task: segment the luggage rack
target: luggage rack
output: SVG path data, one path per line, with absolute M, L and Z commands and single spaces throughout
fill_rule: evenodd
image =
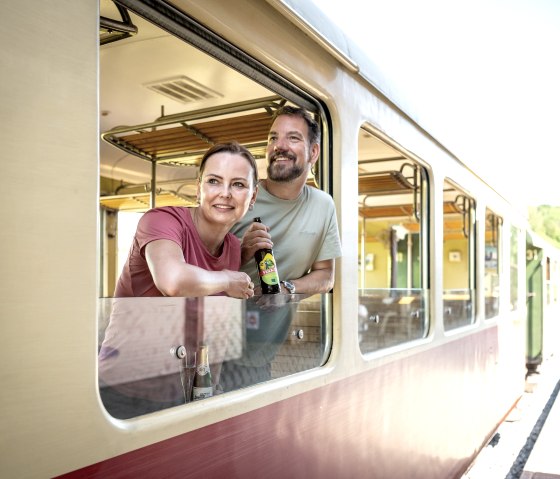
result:
M 151 182 L 144 192 L 131 195 L 120 195 L 100 198 L 103 204 L 132 209 L 144 205 L 151 207 L 155 206 L 156 198 L 161 193 L 156 183 L 156 165 L 163 165 L 181 167 L 198 167 L 202 157 L 211 145 L 232 141 L 236 141 L 246 147 L 256 159 L 265 157 L 268 134 L 275 111 L 282 107 L 287 101 L 277 96 L 272 96 L 255 100 L 240 102 L 171 115 L 162 115 L 153 122 L 129 126 L 116 127 L 101 134 L 102 140 L 129 154 L 151 163 Z M 170 192 L 170 200 L 179 204 L 192 205 L 188 198 Z
M 252 101 L 243 102 L 171 115 L 164 115 L 152 122 L 131 126 L 117 127 L 101 134 L 103 140 L 127 153 L 152 163 L 180 166 L 186 165 L 197 166 L 203 154 L 211 145 L 234 140 L 247 147 L 258 159 L 264 156 L 269 130 L 274 112 L 284 104 L 285 100 L 275 96 Z

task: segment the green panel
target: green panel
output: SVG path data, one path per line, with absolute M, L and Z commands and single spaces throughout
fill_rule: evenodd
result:
M 408 266 L 409 262 L 408 257 L 408 245 L 409 235 L 412 242 L 411 249 L 412 260 L 410 266 L 412 270 L 412 281 L 411 288 L 421 288 L 420 263 L 420 235 L 417 233 L 410 233 L 402 240 L 397 241 L 397 266 L 396 268 L 397 276 L 395 288 L 407 288 Z
M 537 249 L 529 244 L 527 250 L 529 253 L 527 263 L 527 292 L 528 296 L 527 303 L 527 363 L 528 367 L 534 367 L 541 363 L 542 359 L 543 341 L 543 298 L 544 288 L 542 261 L 543 253 L 541 249 Z

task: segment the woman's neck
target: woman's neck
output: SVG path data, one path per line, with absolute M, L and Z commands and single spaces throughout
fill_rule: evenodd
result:
M 214 225 L 208 222 L 201 213 L 200 207 L 191 208 L 191 216 L 193 223 L 202 242 L 210 254 L 214 256 L 219 256 L 221 252 L 222 247 L 225 236 L 229 230 L 229 227 L 219 224 Z

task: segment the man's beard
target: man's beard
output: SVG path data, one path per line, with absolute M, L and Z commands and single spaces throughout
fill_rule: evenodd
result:
M 273 181 L 282 182 L 290 182 L 302 176 L 305 172 L 304 168 L 298 166 L 295 162 L 296 159 L 294 155 L 285 152 L 273 154 L 270 159 L 270 162 L 267 168 L 267 177 Z M 276 157 L 284 157 L 293 162 L 291 167 L 286 166 L 279 168 L 274 168 L 275 160 Z

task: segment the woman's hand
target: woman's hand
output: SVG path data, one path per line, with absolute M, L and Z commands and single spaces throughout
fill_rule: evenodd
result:
M 254 285 L 247 273 L 227 270 L 223 270 L 222 272 L 227 275 L 228 287 L 224 290 L 227 295 L 234 298 L 247 299 L 253 297 L 254 293 Z

